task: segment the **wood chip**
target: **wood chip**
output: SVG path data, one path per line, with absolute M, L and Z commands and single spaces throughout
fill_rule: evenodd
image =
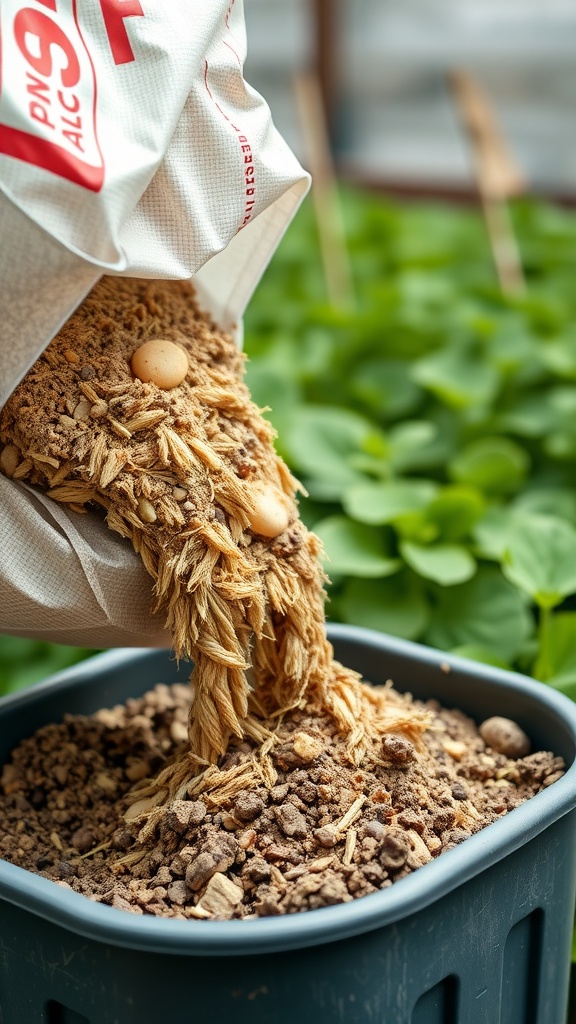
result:
M 200 905 L 195 906 L 187 906 L 185 912 L 187 917 L 190 917 L 204 920 L 211 919 L 213 915 L 209 911 L 205 909 Z
M 361 795 L 355 800 L 342 818 L 333 826 L 338 833 L 344 832 L 354 820 L 359 813 L 367 798 L 366 795 Z
M 150 761 L 143 759 L 136 759 L 130 760 L 130 758 L 127 760 L 130 762 L 124 770 L 125 776 L 132 782 L 140 781 L 150 775 L 151 768 Z
M 124 818 L 127 822 L 133 820 L 146 813 L 162 803 L 167 795 L 166 789 L 161 789 L 149 796 L 140 799 L 131 804 L 124 814 Z
M 115 432 L 121 437 L 127 439 L 131 438 L 131 433 L 129 429 L 124 425 L 115 419 L 114 417 L 108 416 L 108 421 Z
M 353 828 L 350 828 L 346 836 L 345 848 L 342 861 L 345 865 L 350 865 L 355 851 L 357 840 L 357 830 Z
M 31 451 L 27 453 L 29 458 L 38 463 L 49 465 L 56 469 L 60 468 L 60 462 L 55 458 L 42 453 Z
M 61 852 L 63 852 L 64 848 L 60 837 L 56 831 L 52 831 L 50 834 L 51 841 L 56 848 Z
M 278 867 L 274 863 L 270 864 L 271 878 L 272 883 L 283 892 L 286 888 L 286 882 L 285 877 Z
M 127 461 L 127 453 L 120 449 L 113 448 L 109 452 L 100 474 L 99 485 L 104 490 L 118 476 L 124 467 Z
M 72 429 L 76 430 L 78 426 L 77 420 L 70 416 L 62 413 L 59 417 L 59 421 L 61 425 L 67 427 L 68 429 Z
M 28 476 L 33 465 L 32 461 L 29 459 L 25 459 L 17 466 L 12 475 L 12 478 L 16 480 L 21 479 L 26 479 Z
M 80 381 L 79 386 L 80 390 L 93 406 L 96 404 L 103 404 L 106 408 L 107 412 L 107 404 L 100 399 L 100 397 L 89 383 L 84 381 Z
M 79 401 L 75 406 L 72 414 L 74 419 L 78 421 L 87 419 L 90 413 L 91 403 L 85 398 Z
M 412 848 L 418 859 L 422 864 L 427 863 L 431 858 L 431 853 L 428 847 L 420 835 L 415 830 L 408 830 L 407 834 L 411 842 Z
M 106 792 L 115 793 L 118 788 L 118 781 L 107 773 L 103 772 L 98 772 L 94 777 L 93 782 Z

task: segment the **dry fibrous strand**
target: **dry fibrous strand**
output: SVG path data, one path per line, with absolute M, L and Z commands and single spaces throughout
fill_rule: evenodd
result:
M 240 782 L 245 788 L 270 779 L 274 730 L 262 728 L 262 718 L 304 705 L 329 714 L 345 740 L 351 762 L 382 757 L 381 739 L 390 729 L 418 747 L 427 715 L 407 708 L 400 717 L 384 696 L 363 685 L 357 675 L 336 663 L 324 627 L 324 578 L 318 540 L 299 519 L 296 499 L 297 483 L 275 451 L 273 430 L 254 404 L 243 381 L 244 359 L 233 340 L 197 309 L 191 284 L 104 277 L 65 325 L 5 405 L 0 416 L 0 468 L 9 476 L 35 484 L 76 512 L 92 506 L 106 516 L 108 526 L 131 541 L 154 582 L 155 608 L 164 612 L 177 656 L 194 660 L 193 695 L 189 723 L 189 748 L 151 787 L 171 800 L 190 792 L 190 781 L 202 771 L 216 785 L 217 762 L 226 752 L 231 738 L 257 738 L 258 750 Z M 132 357 L 156 338 L 161 349 L 182 357 L 178 374 L 155 378 Z

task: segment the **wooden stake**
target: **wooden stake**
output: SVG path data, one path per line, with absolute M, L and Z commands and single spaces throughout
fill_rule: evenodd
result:
M 524 178 L 499 128 L 491 105 L 475 79 L 468 73 L 457 69 L 449 77 L 450 85 L 457 104 L 462 121 L 470 142 L 474 159 L 474 173 L 500 286 L 504 295 L 511 296 L 521 294 L 526 288 L 519 248 L 510 217 L 506 200 L 525 191 Z
M 313 181 L 312 194 L 320 242 L 321 254 L 328 296 L 334 306 L 352 305 L 354 301 L 352 278 L 345 238 L 345 234 L 324 109 L 320 84 L 317 74 L 302 71 L 295 77 L 295 90 L 299 117 Z

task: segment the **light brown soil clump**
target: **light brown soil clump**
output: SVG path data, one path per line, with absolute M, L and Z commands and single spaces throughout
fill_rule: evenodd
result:
M 186 686 L 158 686 L 144 697 L 87 718 L 68 716 L 62 725 L 48 725 L 18 747 L 2 775 L 0 794 L 0 856 L 107 905 L 137 913 L 184 918 L 230 919 L 294 913 L 340 903 L 384 889 L 511 810 L 561 776 L 564 764 L 550 753 L 534 753 L 518 759 L 507 758 L 486 745 L 473 722 L 459 712 L 441 709 L 436 702 L 415 706 L 430 719 L 419 750 L 401 734 L 388 733 L 381 745 L 378 759 L 361 769 L 351 765 L 342 739 L 330 716 L 293 710 L 282 723 L 264 722 L 277 736 L 271 755 L 274 776 L 250 788 L 237 787 L 233 795 L 201 778 L 186 800 L 178 800 L 156 821 L 124 818 L 135 783 L 161 769 L 185 741 L 190 692 Z M 233 744 L 221 762 L 222 777 L 242 779 L 242 772 L 255 756 L 254 744 L 245 741 Z M 405 717 L 413 708 L 410 699 L 388 689 L 385 699 Z

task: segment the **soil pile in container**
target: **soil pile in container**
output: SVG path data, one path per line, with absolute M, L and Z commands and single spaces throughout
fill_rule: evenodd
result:
M 274 450 L 272 429 L 256 408 L 242 380 L 243 358 L 233 341 L 197 309 L 189 283 L 103 278 L 26 376 L 0 413 L 0 469 L 11 477 L 40 487 L 76 512 L 99 508 L 109 527 L 130 540 L 153 579 L 157 609 L 164 611 L 176 654 L 194 660 L 191 690 L 159 690 L 140 704 L 42 730 L 35 747 L 24 746 L 4 774 L 2 855 L 114 904 L 153 912 L 225 917 L 299 910 L 348 899 L 382 887 L 503 813 L 558 776 L 563 766 L 551 756 L 515 751 L 517 762 L 485 749 L 471 725 L 395 695 L 390 688 L 372 688 L 334 660 L 324 623 L 324 578 L 318 540 L 299 519 L 295 497 L 298 485 Z
M 348 901 L 386 887 L 467 838 L 562 776 L 563 762 L 548 752 L 509 757 L 487 745 L 471 720 L 432 701 L 422 705 L 388 688 L 385 699 L 403 716 L 415 711 L 425 714 L 430 725 L 416 744 L 397 732 L 384 736 L 378 758 L 359 768 L 350 763 L 345 744 L 330 715 L 297 710 L 288 713 L 279 727 L 273 720 L 262 723 L 277 735 L 271 754 L 273 777 L 241 789 L 243 774 L 258 753 L 253 741 L 233 742 L 219 769 L 198 776 L 184 799 L 175 800 L 157 820 L 140 818 L 132 791 L 135 781 L 158 771 L 186 748 L 186 725 L 190 700 L 189 687 L 160 685 L 143 697 L 89 717 L 69 716 L 63 724 L 46 726 L 19 746 L 3 771 L 0 801 L 0 856 L 112 907 L 160 916 L 229 919 L 293 913 Z M 526 738 L 517 728 L 504 744 L 517 754 L 527 749 Z M 492 733 L 493 742 L 502 745 L 497 728 Z

